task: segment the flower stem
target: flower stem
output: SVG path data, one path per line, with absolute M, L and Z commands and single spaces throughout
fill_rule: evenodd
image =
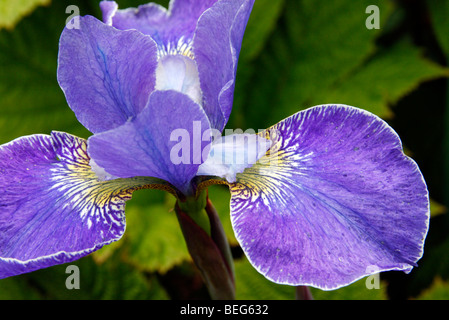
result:
M 309 287 L 307 286 L 298 286 L 294 289 L 296 289 L 295 294 L 296 292 L 296 300 L 313 300 L 313 296 L 312 295 Z
M 217 213 L 207 196 L 207 192 L 202 192 L 205 193 L 195 199 L 191 198 L 183 201 L 178 200 L 175 206 L 175 210 L 190 254 L 195 264 L 200 271 L 210 294 L 211 298 L 217 300 L 230 300 L 235 298 L 235 291 L 233 265 L 232 257 L 227 239 Z M 206 219 L 210 220 L 207 226 L 205 223 Z
M 215 243 L 219 249 L 225 261 L 228 271 L 233 283 L 234 283 L 235 279 L 234 266 L 234 261 L 232 255 L 230 246 L 223 227 L 218 214 L 215 208 L 209 198 L 207 200 L 206 208 L 205 208 L 210 221 L 211 235 L 212 239 Z

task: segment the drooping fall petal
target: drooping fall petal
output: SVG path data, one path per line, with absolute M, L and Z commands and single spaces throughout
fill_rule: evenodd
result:
M 410 271 L 422 255 L 424 239 L 427 233 L 429 218 L 429 203 L 426 185 L 416 163 L 404 154 L 399 137 L 385 122 L 370 113 L 349 106 L 330 105 L 315 107 L 293 115 L 267 130 L 264 134 L 270 137 L 273 144 L 267 155 L 254 166 L 237 175 L 237 182 L 231 185 L 231 219 L 238 240 L 253 266 L 265 276 L 275 282 L 293 285 L 309 285 L 324 289 L 334 289 L 348 284 L 366 275 L 387 270 L 397 270 Z
M 34 135 L 19 138 L 0 147 L 0 243 L 0 278 L 16 275 L 78 259 L 120 238 L 125 230 L 125 219 L 124 212 L 125 202 L 130 199 L 133 191 L 145 187 L 151 187 L 160 182 L 155 179 L 147 178 L 122 179 L 100 182 L 90 167 L 85 140 L 65 133 L 55 132 L 50 135 Z

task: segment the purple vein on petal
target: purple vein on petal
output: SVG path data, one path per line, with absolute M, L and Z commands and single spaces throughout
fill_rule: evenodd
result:
M 296 114 L 282 121 L 265 132 L 273 144 L 267 155 L 254 166 L 237 175 L 237 183 L 231 185 L 231 219 L 239 241 L 253 265 L 264 275 L 275 282 L 297 285 L 311 285 L 323 289 L 334 289 L 348 284 L 375 271 L 396 270 L 410 271 L 423 254 L 423 243 L 428 230 L 429 210 L 428 192 L 423 178 L 415 162 L 403 154 L 401 143 L 396 133 L 381 119 L 365 111 L 351 107 L 338 105 L 315 107 Z

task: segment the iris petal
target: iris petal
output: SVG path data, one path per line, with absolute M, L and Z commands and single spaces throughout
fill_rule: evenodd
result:
M 152 3 L 142 5 L 137 8 L 130 8 L 121 10 L 117 10 L 117 5 L 112 1 L 102 1 L 100 4 L 103 14 L 103 20 L 116 28 L 123 30 L 132 29 L 138 30 L 144 34 L 149 35 L 157 42 L 159 46 L 167 48 L 169 44 L 174 45 L 178 44 L 179 40 L 183 39 L 187 42 L 192 39 L 195 28 L 198 19 L 204 11 L 211 7 L 217 0 L 176 0 L 170 2 L 169 10 L 159 5 Z
M 64 29 L 60 41 L 58 67 L 58 81 L 65 94 L 69 105 L 75 113 L 78 119 L 86 128 L 95 133 L 100 132 L 114 128 L 124 123 L 130 118 L 138 114 L 147 104 L 150 93 L 155 89 L 155 72 L 157 65 L 157 46 L 151 38 L 135 30 L 124 31 L 113 28 L 90 16 L 79 17 L 80 25 L 78 29 Z
M 241 0 L 237 1 L 227 0 L 223 0 L 218 2 L 210 9 L 205 12 L 199 19 L 193 42 L 193 49 L 198 68 L 204 100 L 204 108 L 210 119 L 213 128 L 222 131 L 228 120 L 232 109 L 233 97 L 238 60 L 245 28 L 250 15 L 254 0 Z
M 403 154 L 401 143 L 397 135 L 385 122 L 373 115 L 353 107 L 332 105 L 315 107 L 291 116 L 266 131 L 273 143 L 267 155 L 255 165 L 237 176 L 237 183 L 231 185 L 231 217 L 233 226 L 240 244 L 256 269 L 273 281 L 293 285 L 309 285 L 324 289 L 334 289 L 348 284 L 366 275 L 387 270 L 397 270 L 410 271 L 422 255 L 424 239 L 428 230 L 429 214 L 428 192 L 423 178 L 415 162 Z
M 124 206 L 134 190 L 145 187 L 152 187 L 159 182 L 154 179 L 120 179 L 101 183 L 90 168 L 87 153 L 86 141 L 65 133 L 55 132 L 50 135 L 35 135 L 19 138 L 0 147 L 0 278 L 11 276 L 78 259 L 120 238 L 125 230 Z
M 235 134 L 221 137 L 212 143 L 208 156 L 205 162 L 201 164 L 196 175 L 218 176 L 217 177 L 225 178 L 228 182 L 232 183 L 236 182 L 236 174 L 241 173 L 247 168 L 252 166 L 264 155 L 271 145 L 270 141 L 264 138 L 254 134 Z
M 202 94 L 200 88 L 198 72 L 195 62 L 189 58 L 182 55 L 169 55 L 160 59 L 158 65 L 156 72 L 156 90 L 174 90 L 186 94 L 195 102 L 201 105 L 202 101 Z
M 202 152 L 210 142 L 210 126 L 207 117 L 201 107 L 192 101 L 188 96 L 176 91 L 170 90 L 166 91 L 156 91 L 152 94 L 148 106 L 137 117 L 118 128 L 95 135 L 89 138 L 89 153 L 93 160 L 108 173 L 114 176 L 125 178 L 137 176 L 147 176 L 159 178 L 169 182 L 183 193 L 189 193 L 191 180 L 195 175 L 202 160 Z
M 107 23 L 121 30 L 135 29 L 151 37 L 158 45 L 159 55 L 163 56 L 167 54 L 181 54 L 193 59 L 198 67 L 198 71 L 201 89 L 203 100 L 201 104 L 210 120 L 212 128 L 222 131 L 229 118 L 232 107 L 238 59 L 244 32 L 250 15 L 254 0 L 201 0 L 176 0 L 170 2 L 169 10 L 153 3 L 140 6 L 136 9 L 117 10 L 117 5 L 113 2 L 102 2 L 103 20 Z

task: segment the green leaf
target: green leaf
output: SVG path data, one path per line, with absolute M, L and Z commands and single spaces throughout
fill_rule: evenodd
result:
M 245 257 L 235 262 L 236 280 L 236 299 L 274 300 L 290 300 L 295 299 L 295 287 L 286 285 L 277 284 L 270 281 L 256 271 L 251 265 Z M 376 284 L 376 278 L 365 278 L 342 288 L 331 291 L 325 291 L 311 287 L 310 290 L 314 300 L 383 300 L 387 299 L 386 286 L 385 282 L 379 281 L 379 288 L 368 286 L 365 283 Z M 377 275 L 372 276 L 377 278 Z
M 444 227 L 445 221 L 436 216 L 435 220 L 431 219 L 429 234 L 426 241 L 426 246 L 423 257 L 418 263 L 418 268 L 415 268 L 411 274 L 408 285 L 409 289 L 409 293 L 411 296 L 415 296 L 419 294 L 423 288 L 429 288 L 435 280 L 435 278 L 440 278 L 446 281 L 449 279 L 449 256 L 447 253 L 449 250 L 449 239 L 437 234 L 440 232 L 447 234 L 446 227 L 442 230 L 437 229 L 440 225 Z
M 167 297 L 164 290 L 160 285 L 156 277 L 148 277 L 131 266 L 123 262 L 119 255 L 115 255 L 105 263 L 100 265 L 96 264 L 90 256 L 81 259 L 69 264 L 64 264 L 41 270 L 22 276 L 27 279 L 31 286 L 39 290 L 42 295 L 41 299 L 60 299 L 64 300 L 83 299 L 123 300 L 152 299 L 166 299 Z M 67 289 L 66 284 L 67 279 L 72 273 L 70 272 L 66 273 L 66 268 L 70 265 L 77 266 L 79 271 L 79 289 Z
M 39 291 L 31 286 L 30 285 L 26 277 L 20 277 L 13 277 L 2 279 L 0 281 L 0 300 L 36 300 L 41 298 Z
M 290 300 L 295 298 L 295 288 L 290 286 L 276 284 L 268 280 L 262 275 L 255 270 L 245 257 L 235 262 L 236 286 L 236 300 Z
M 322 3 L 310 0 L 286 2 L 276 29 L 269 37 L 260 53 L 251 63 L 245 62 L 240 66 L 237 85 L 235 105 L 231 117 L 230 126 L 248 128 L 263 129 L 303 109 L 319 104 L 334 103 L 347 104 L 368 110 L 386 119 L 391 114 L 390 106 L 423 82 L 448 75 L 448 70 L 424 58 L 420 49 L 404 39 L 391 47 L 380 47 L 377 43 L 380 36 L 397 28 L 404 19 L 401 9 L 396 7 L 393 1 L 355 1 L 346 0 Z M 379 7 L 380 17 L 380 29 L 366 29 L 365 22 L 369 15 L 365 11 L 368 6 L 374 4 Z
M 421 50 L 413 45 L 410 41 L 404 40 L 399 42 L 392 47 L 387 49 L 380 50 L 352 73 L 338 81 L 333 87 L 324 92 L 320 97 L 321 101 L 315 98 L 313 104 L 322 102 L 327 103 L 342 103 L 363 108 L 384 118 L 391 117 L 391 112 L 388 106 L 395 103 L 402 97 L 414 90 L 420 83 L 449 75 L 449 69 L 446 69 L 424 58 Z
M 269 36 L 274 30 L 283 8 L 284 4 L 284 0 L 257 0 L 254 4 L 247 26 L 243 40 L 241 52 L 239 58 L 240 62 L 253 59 L 263 48 Z
M 436 201 L 431 198 L 430 201 L 430 214 L 432 218 L 447 213 L 447 207 L 440 203 Z
M 217 211 L 220 217 L 221 222 L 231 246 L 237 246 L 238 244 L 232 226 L 230 216 L 230 200 L 231 196 L 228 187 L 224 185 L 213 185 L 208 188 L 208 194 L 209 198 L 213 204 Z
M 431 13 L 432 24 L 434 29 L 435 34 L 437 38 L 447 57 L 449 58 L 449 36 L 448 38 L 449 30 L 449 22 L 448 18 L 449 14 L 449 2 L 445 0 L 427 0 L 427 5 Z
M 367 282 L 373 284 L 376 280 L 373 278 L 366 277 L 345 287 L 336 290 L 330 291 L 324 291 L 315 288 L 311 288 L 311 292 L 315 300 L 387 300 L 387 284 L 382 281 L 379 281 L 379 287 L 367 286 Z M 372 277 L 376 277 L 379 275 L 373 275 Z
M 251 79 L 257 66 L 253 61 L 258 57 L 265 48 L 271 36 L 274 32 L 281 17 L 285 3 L 285 0 L 257 0 L 254 4 L 245 32 L 240 53 L 237 73 L 234 105 L 247 107 L 245 98 L 248 88 L 252 88 Z M 232 128 L 239 128 L 244 127 L 245 123 L 243 110 L 235 107 L 229 119 L 229 126 Z
M 56 76 L 57 60 L 59 38 L 68 16 L 65 12 L 65 8 L 72 2 L 67 1 L 57 1 L 48 7 L 40 7 L 34 11 L 32 15 L 22 20 L 13 31 L 0 30 L 0 63 L 2 67 L 0 73 L 0 94 L 2 98 L 0 102 L 0 143 L 4 143 L 20 136 L 38 133 L 48 133 L 52 130 L 66 131 L 85 138 L 91 134 L 76 120 L 75 116 L 68 106 L 63 93 L 58 84 Z M 79 2 L 81 13 L 93 12 L 88 5 L 82 6 L 83 2 Z
M 357 66 L 375 51 L 375 40 L 379 34 L 379 30 L 368 30 L 365 26 L 365 21 L 368 16 L 365 12 L 367 6 L 374 3 L 368 0 L 354 2 L 349 0 L 328 2 L 324 5 L 320 2 L 309 0 L 285 2 L 280 22 L 261 53 L 252 65 L 244 65 L 251 74 L 245 84 L 245 88 L 237 92 L 242 96 L 237 98 L 234 110 L 243 114 L 234 116 L 237 120 L 242 118 L 246 120 L 245 127 L 262 128 L 270 126 L 300 110 L 311 106 L 312 100 L 319 100 L 323 93 L 339 79 Z M 391 12 L 391 2 L 380 2 L 381 21 L 385 20 Z
M 361 63 L 365 58 L 375 50 L 374 42 L 380 32 L 376 30 L 368 30 L 365 25 L 368 16 L 365 12 L 367 7 L 373 4 L 373 1 L 341 1 L 328 3 L 324 6 L 316 1 L 302 1 L 302 5 L 286 12 L 289 29 L 290 41 L 294 50 L 294 64 L 290 65 L 291 70 L 285 88 L 285 93 L 280 96 L 282 104 L 291 105 L 291 100 L 296 101 L 301 105 L 312 104 L 311 100 L 321 100 L 322 93 L 339 79 Z M 385 1 L 379 4 L 380 20 L 384 21 L 391 12 L 391 4 Z
M 416 298 L 419 300 L 449 300 L 449 282 L 445 281 L 438 277 L 436 277 L 431 287 L 423 292 L 423 293 Z
M 33 11 L 37 6 L 44 5 L 49 5 L 52 0 L 16 0 L 12 1 L 8 0 L 0 0 L 0 29 L 5 28 L 12 29 L 19 20 Z
M 19 276 L 0 280 L 0 300 L 26 300 L 45 299 L 54 300 L 58 299 L 65 300 L 110 299 L 114 300 L 163 299 L 168 298 L 164 288 L 160 285 L 158 279 L 154 276 L 144 274 L 122 261 L 119 254 L 115 254 L 104 263 L 100 264 L 95 262 L 90 255 L 74 262 L 55 266 Z M 76 266 L 79 277 L 79 288 L 67 288 L 66 283 L 72 281 L 69 277 L 74 275 L 73 271 L 67 270 L 67 266 Z

